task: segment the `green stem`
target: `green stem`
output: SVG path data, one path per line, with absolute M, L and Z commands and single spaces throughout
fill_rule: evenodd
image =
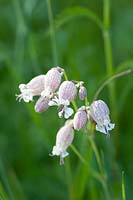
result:
M 133 73 L 133 69 L 129 68 L 129 69 L 123 71 L 114 75 L 115 76 L 112 76 L 103 82 L 102 86 L 101 84 L 100 86 L 96 92 L 94 96 L 93 101 L 97 100 L 99 95 L 103 90 L 105 87 L 106 86 L 109 84 L 114 80 L 120 77 L 127 75 L 131 73 Z
M 112 51 L 110 35 L 110 0 L 104 0 L 103 15 L 103 21 L 104 25 L 103 34 L 104 45 L 105 57 L 107 73 L 107 76 L 112 76 L 114 72 L 113 61 Z M 109 86 L 109 93 L 110 97 L 111 109 L 112 109 L 116 110 L 114 109 L 115 107 L 115 86 L 116 85 L 112 84 L 110 85 Z M 113 115 L 116 116 L 116 113 Z
M 108 76 L 112 75 L 114 70 L 113 69 L 113 61 L 112 52 L 111 43 L 109 29 L 105 27 L 105 28 L 103 32 L 104 43 L 105 55 L 107 70 L 107 74 Z
M 51 0 L 47 0 L 48 15 L 50 27 L 51 41 L 52 50 L 53 60 L 55 66 L 58 65 L 58 61 L 57 50 L 56 39 L 54 27 L 54 23 L 52 10 L 51 5 Z
M 103 171 L 102 166 L 101 160 L 99 154 L 98 150 L 94 141 L 92 137 L 93 136 L 89 136 L 88 138 L 90 142 L 95 155 L 99 168 L 100 171 L 102 172 Z
M 103 188 L 105 196 L 107 200 L 110 200 L 110 197 L 107 184 L 107 179 L 104 168 L 102 165 L 99 153 L 95 143 L 92 136 L 89 136 L 88 138 L 91 144 L 91 146 L 95 155 L 97 163 L 99 167 L 100 172 L 103 177 L 102 181 L 101 181 Z
M 89 174 L 92 173 L 90 174 L 100 182 L 104 181 L 102 180 L 103 178 L 99 173 L 94 170 L 95 169 L 90 168 L 89 163 L 89 161 L 86 161 L 84 158 L 72 143 L 71 146 L 70 146 L 73 151 L 77 156 L 81 162 L 85 165 Z
M 126 195 L 125 188 L 124 175 L 124 170 L 122 173 L 122 200 L 126 200 Z

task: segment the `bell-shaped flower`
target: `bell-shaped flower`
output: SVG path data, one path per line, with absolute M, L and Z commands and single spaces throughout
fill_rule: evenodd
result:
M 82 106 L 76 113 L 74 116 L 73 123 L 73 125 L 74 129 L 79 131 L 81 129 L 86 125 L 87 121 L 87 114 L 85 110 L 83 108 L 82 110 Z
M 19 101 L 19 102 L 23 99 L 24 101 L 28 103 L 28 102 L 33 101 L 33 97 L 36 96 L 41 95 L 41 93 L 45 88 L 45 75 L 41 75 L 34 77 L 31 81 L 26 84 L 20 84 L 19 87 L 21 94 L 17 95 L 16 94 L 16 99 L 20 100 Z
M 42 93 L 41 95 L 44 96 L 49 96 L 49 98 L 52 94 L 53 96 L 53 94 L 59 86 L 61 82 L 61 80 L 63 73 L 64 70 L 62 68 L 58 67 L 54 67 L 48 71 L 45 76 L 45 89 Z
M 61 127 L 56 136 L 56 144 L 53 148 L 52 152 L 52 156 L 60 156 L 60 163 L 61 165 L 64 164 L 64 158 L 70 154 L 66 151 L 67 149 L 71 144 L 74 138 L 74 132 L 72 127 L 72 123 L 70 121 L 67 125 L 66 123 L 62 128 Z
M 62 82 L 62 83 L 59 88 L 59 92 L 58 96 L 59 94 L 59 99 L 62 100 L 68 100 L 70 102 L 75 99 L 77 93 L 77 89 L 75 84 L 71 81 L 66 81 Z
M 94 101 L 90 106 L 89 114 L 92 119 L 96 122 L 96 130 L 101 132 L 107 135 L 108 137 L 109 135 L 109 131 L 113 129 L 115 126 L 116 125 L 110 122 L 110 118 L 109 116 L 110 114 L 109 109 L 105 102 L 101 100 L 96 100 L 98 101 Z
M 44 97 L 40 96 L 35 105 L 35 111 L 40 113 L 46 111 L 49 107 L 48 102 L 49 104 L 49 97 Z
M 64 116 L 67 120 L 73 113 L 74 112 L 72 108 L 68 107 L 69 106 L 71 101 L 75 98 L 77 93 L 77 89 L 75 85 L 72 81 L 65 81 L 60 85 L 58 93 L 58 97 L 56 96 L 54 96 L 54 97 L 49 103 L 50 106 L 55 106 L 55 105 L 59 107 L 59 111 L 58 113 L 59 117 L 62 117 L 64 114 Z

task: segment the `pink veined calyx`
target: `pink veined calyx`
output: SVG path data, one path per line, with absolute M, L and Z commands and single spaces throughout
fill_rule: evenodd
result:
M 75 84 L 71 81 L 66 81 L 62 82 L 62 83 L 59 88 L 59 91 L 57 92 L 57 96 L 54 96 L 52 100 L 49 102 L 49 106 L 56 106 L 54 105 L 58 106 L 59 110 L 58 114 L 60 118 L 61 117 L 64 116 L 64 118 L 68 119 L 74 112 L 72 108 L 69 107 L 70 103 L 74 100 L 77 94 L 77 89 Z
M 107 105 L 104 101 L 100 100 L 96 100 L 98 101 L 94 101 L 90 106 L 89 112 L 90 116 L 96 123 L 96 130 L 101 132 L 107 135 L 108 137 L 109 135 L 109 131 L 113 129 L 115 126 L 115 124 L 110 122 L 110 118 L 109 116 L 110 114 L 109 109 Z
M 20 101 L 19 102 L 22 100 L 27 103 L 30 103 L 28 102 L 33 101 L 33 97 L 36 96 L 42 95 L 41 94 L 41 93 L 45 88 L 45 75 L 40 75 L 33 78 L 33 79 L 26 84 L 20 84 L 19 87 L 21 94 L 17 95 L 16 94 L 16 99 Z
M 67 149 L 71 144 L 74 138 L 74 131 L 72 127 L 73 126 L 71 121 L 69 121 L 69 122 L 65 124 L 62 128 L 60 128 L 56 136 L 56 143 L 54 147 L 53 148 L 52 152 L 52 156 L 60 156 L 60 165 L 64 164 L 64 158 L 70 154 L 67 151 Z

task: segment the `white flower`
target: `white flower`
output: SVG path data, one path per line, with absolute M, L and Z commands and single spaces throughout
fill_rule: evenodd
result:
M 70 104 L 70 102 L 68 100 L 60 99 L 56 96 L 53 96 L 55 97 L 51 100 L 50 100 L 48 105 L 51 106 L 58 106 L 59 108 L 58 116 L 61 118 L 64 114 L 64 118 L 67 119 L 71 116 L 74 112 L 72 108 L 68 107 Z
M 48 97 L 44 97 L 40 96 L 38 100 L 36 101 L 35 108 L 34 106 L 35 111 L 40 113 L 46 111 L 49 107 L 48 102 L 49 104 L 49 98 Z
M 100 100 L 96 100 L 98 101 L 94 101 L 90 106 L 90 109 L 89 114 L 92 118 L 97 124 L 96 125 L 96 130 L 101 132 L 107 135 L 108 137 L 109 135 L 109 131 L 113 129 L 115 126 L 115 124 L 111 123 L 110 120 L 109 114 L 110 114 L 108 106 L 106 105 L 104 101 Z
M 21 94 L 17 95 L 16 96 L 16 100 L 19 100 L 19 103 L 23 98 L 24 102 L 28 103 L 30 103 L 28 102 L 33 101 L 33 97 L 32 90 L 27 88 L 26 84 L 21 84 L 20 83 L 19 88 L 21 92 Z
M 56 144 L 53 148 L 52 152 L 52 156 L 60 156 L 60 163 L 61 165 L 64 164 L 64 158 L 70 154 L 65 150 L 70 146 L 70 145 L 72 142 L 74 138 L 74 132 L 72 127 L 72 123 L 70 121 L 69 123 L 64 125 L 58 132 L 56 138 Z
M 64 100 L 68 100 L 70 102 L 74 100 L 77 94 L 77 89 L 75 85 L 72 81 L 66 81 L 62 82 L 62 83 L 59 88 L 59 92 L 58 96 L 59 94 L 59 99 Z
M 44 89 L 45 87 L 44 78 L 45 80 L 45 75 L 41 75 L 34 77 L 31 81 L 26 84 L 20 84 L 19 87 L 21 94 L 17 95 L 16 94 L 16 99 L 20 101 L 19 102 L 23 99 L 24 101 L 28 103 L 28 102 L 33 101 L 33 97 L 39 95 L 41 95 L 41 93 Z
M 87 115 L 86 111 L 82 108 L 80 108 L 76 113 L 74 116 L 73 123 L 74 129 L 79 131 L 81 129 L 86 125 L 87 121 Z
M 61 82 L 61 80 L 63 73 L 63 69 L 59 67 L 54 67 L 50 69 L 45 76 L 45 85 L 46 91 L 44 91 L 42 96 L 45 96 L 43 95 L 47 96 L 51 94 L 52 93 L 54 93 L 59 86 Z

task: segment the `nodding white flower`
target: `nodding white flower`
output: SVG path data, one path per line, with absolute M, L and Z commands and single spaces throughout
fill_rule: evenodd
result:
M 96 130 L 101 132 L 105 134 L 107 134 L 108 137 L 109 135 L 109 131 L 113 129 L 115 126 L 115 124 L 111 123 L 110 124 L 110 120 L 109 113 L 110 115 L 109 109 L 105 102 L 101 100 L 96 100 L 98 101 L 94 101 L 90 106 L 90 109 L 89 113 L 91 118 L 97 123 L 96 128 Z
M 77 89 L 75 85 L 72 81 L 66 81 L 62 82 L 62 83 L 59 88 L 59 92 L 58 96 L 59 94 L 59 99 L 62 100 L 68 100 L 70 102 L 75 99 L 77 93 Z
M 79 97 L 82 101 L 83 100 L 87 97 L 87 91 L 86 87 L 82 86 L 81 86 L 79 90 Z
M 74 117 L 73 122 L 74 129 L 79 131 L 81 129 L 86 125 L 87 119 L 87 115 L 86 111 L 81 108 L 82 109 L 79 109 L 76 113 Z
M 67 100 L 60 99 L 56 96 L 55 95 L 52 99 L 52 100 L 49 101 L 48 105 L 51 106 L 58 106 L 58 112 L 59 110 L 58 115 L 60 117 L 60 119 L 63 115 L 65 119 L 68 119 L 74 112 L 72 108 L 68 107 L 70 104 L 71 103 Z
M 67 149 L 71 144 L 74 138 L 74 132 L 72 127 L 72 123 L 67 123 L 69 124 L 65 124 L 58 132 L 56 138 L 56 144 L 53 148 L 52 152 L 52 156 L 60 156 L 60 165 L 64 164 L 64 158 L 70 154 L 66 151 Z
M 49 107 L 48 102 L 49 104 L 49 99 L 50 101 L 49 97 L 44 97 L 40 96 L 35 105 L 35 111 L 40 113 L 46 111 Z
M 28 103 L 28 102 L 33 101 L 33 97 L 39 95 L 41 95 L 41 93 L 45 88 L 45 75 L 41 75 L 34 77 L 31 81 L 26 84 L 21 84 L 20 83 L 19 88 L 21 92 L 21 94 L 17 95 L 16 94 L 16 99 L 20 100 L 19 101 L 19 102 L 23 99 L 24 101 Z
M 52 92 L 52 95 L 59 86 L 61 82 L 61 80 L 63 73 L 63 69 L 59 67 L 55 67 L 51 69 L 50 69 L 45 76 L 45 89 L 42 93 L 41 95 L 43 96 L 47 96 L 51 95 Z

